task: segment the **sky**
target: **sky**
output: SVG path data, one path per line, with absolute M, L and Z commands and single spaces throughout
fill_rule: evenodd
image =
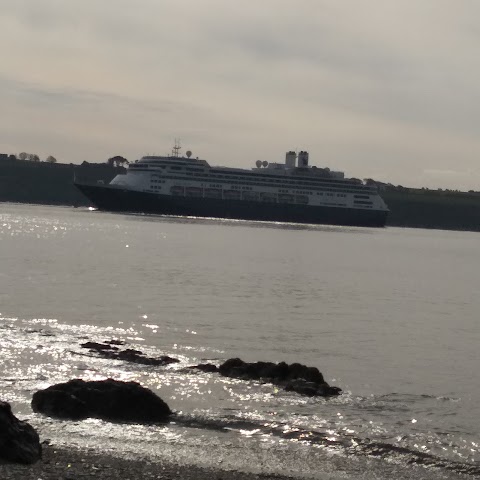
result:
M 132 161 L 146 154 L 165 154 L 170 152 L 176 137 L 184 149 L 214 165 L 251 168 L 257 159 L 283 163 L 286 150 L 308 150 L 311 164 L 345 172 L 348 177 L 369 178 L 404 186 L 480 191 L 480 1 L 474 0 L 219 0 L 1 0 L 0 11 L 0 152 L 15 154 L 24 151 L 37 154 L 43 159 L 52 154 L 63 163 L 102 162 L 117 154 Z

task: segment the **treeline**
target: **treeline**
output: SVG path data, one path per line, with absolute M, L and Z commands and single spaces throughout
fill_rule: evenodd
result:
M 38 162 L 57 163 L 57 159 L 51 155 L 47 156 L 43 161 L 38 154 L 30 153 L 26 152 L 22 152 L 14 155 L 0 154 L 1 159 L 12 161 L 18 160 L 23 161 Z M 111 167 L 125 167 L 129 162 L 124 156 L 117 155 L 108 159 L 105 163 Z M 85 160 L 84 164 L 89 164 Z
M 39 156 L 40 155 L 24 152 L 22 152 L 14 156 L 18 160 L 27 161 L 38 162 L 42 161 Z M 56 163 L 57 159 L 51 155 L 50 155 L 43 161 L 50 163 Z

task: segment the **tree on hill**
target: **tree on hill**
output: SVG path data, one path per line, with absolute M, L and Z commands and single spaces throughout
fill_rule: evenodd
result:
M 17 157 L 19 160 L 23 160 L 36 162 L 40 162 L 40 159 L 38 155 L 36 154 L 22 152 L 18 154 Z
M 51 155 L 47 157 L 46 162 L 48 163 L 52 163 L 52 164 L 57 162 L 57 159 Z
M 107 160 L 107 164 L 111 167 L 117 167 L 124 166 L 130 162 L 125 158 L 121 156 L 117 155 L 117 156 L 112 157 Z

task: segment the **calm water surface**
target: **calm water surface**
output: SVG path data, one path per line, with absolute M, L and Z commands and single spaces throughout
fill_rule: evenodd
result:
M 480 238 L 478 233 L 396 229 L 369 229 L 109 214 L 81 209 L 0 204 L 0 397 L 11 402 L 17 414 L 33 423 L 52 442 L 123 451 L 132 455 L 166 456 L 177 461 L 320 478 L 473 478 L 480 475 L 480 384 L 478 380 L 480 334 L 479 321 Z M 31 413 L 30 400 L 34 390 L 75 377 L 88 379 L 109 377 L 139 381 L 159 394 L 179 414 L 175 422 L 165 427 L 117 426 L 100 421 L 60 422 Z M 223 378 L 213 374 L 187 373 L 183 367 L 208 360 L 217 363 L 236 356 L 248 361 L 258 360 L 299 362 L 320 368 L 328 382 L 343 388 L 344 394 L 335 399 L 307 398 L 266 385 Z M 99 341 L 117 338 L 152 355 L 166 354 L 178 357 L 182 362 L 167 368 L 150 368 L 86 356 L 80 345 L 86 338 Z

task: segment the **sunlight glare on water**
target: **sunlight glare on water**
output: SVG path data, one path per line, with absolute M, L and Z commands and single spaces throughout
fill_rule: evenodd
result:
M 33 422 L 46 438 L 83 445 L 101 445 L 130 454 L 166 455 L 183 462 L 196 458 L 234 468 L 258 466 L 265 471 L 290 472 L 304 475 L 331 474 L 333 478 L 415 478 L 455 478 L 463 472 L 473 475 L 480 461 L 480 401 L 477 381 L 480 301 L 476 291 L 480 262 L 478 234 L 402 229 L 364 229 L 206 219 L 114 215 L 89 210 L 4 204 L 0 217 L 0 345 L 3 360 L 0 370 L 1 399 L 11 402 L 15 412 Z M 99 379 L 108 378 L 139 382 L 158 393 L 177 413 L 170 426 L 129 426 L 127 443 L 124 428 L 96 420 L 60 423 L 31 412 L 30 399 L 34 391 L 72 378 Z M 297 362 L 318 367 L 329 383 L 343 388 L 343 395 L 331 399 L 304 397 L 270 384 L 233 379 L 187 369 L 192 365 L 211 362 L 217 365 L 234 356 L 249 361 Z M 79 345 L 87 341 L 103 342 L 118 339 L 150 356 L 170 355 L 180 362 L 159 368 L 98 357 Z M 213 453 L 209 461 L 202 453 L 208 446 Z

